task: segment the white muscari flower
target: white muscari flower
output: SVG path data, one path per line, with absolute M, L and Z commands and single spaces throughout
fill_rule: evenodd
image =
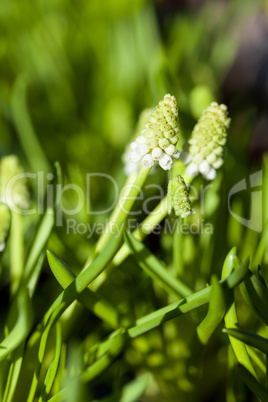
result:
M 138 170 L 138 165 L 137 163 L 127 162 L 125 164 L 125 172 L 127 175 L 131 175 L 136 173 Z
M 198 175 L 199 171 L 198 165 L 194 163 L 190 163 L 187 167 L 186 170 L 189 176 L 192 177 L 196 177 Z
M 174 159 L 179 159 L 181 153 L 180 153 L 177 149 L 176 152 L 173 156 Z
M 135 142 L 132 142 L 130 145 L 131 150 L 135 151 L 138 146 L 139 145 Z
M 152 156 L 155 161 L 159 161 L 163 156 L 164 154 L 161 148 L 157 147 L 155 147 L 152 151 Z
M 213 168 L 211 168 L 207 174 L 205 176 L 206 179 L 209 180 L 214 180 L 216 177 L 216 170 Z
M 135 163 L 139 162 L 141 159 L 142 157 L 143 156 L 135 151 L 134 151 L 130 153 L 129 153 L 128 157 L 130 162 Z
M 147 154 L 149 151 L 149 149 L 147 145 L 145 144 L 141 144 L 137 146 L 136 151 L 138 154 L 143 156 Z
M 187 170 L 188 174 L 193 177 L 197 175 L 200 172 L 207 180 L 213 180 L 216 176 L 216 169 L 219 169 L 223 163 L 223 154 L 227 136 L 227 130 L 230 124 L 230 119 L 228 116 L 227 107 L 224 105 L 219 105 L 214 101 L 203 113 L 193 130 L 191 137 L 187 145 L 184 145 L 184 150 L 181 154 L 179 159 L 186 165 L 188 165 Z
M 176 154 L 177 150 L 177 148 L 173 145 L 169 145 L 165 150 L 166 153 L 170 156 L 172 156 Z
M 140 131 L 140 135 L 135 138 L 135 146 L 132 142 L 130 147 L 132 152 L 129 152 L 128 161 L 132 163 L 137 163 L 139 168 L 141 162 L 143 166 L 150 168 L 156 163 L 158 162 L 160 167 L 165 170 L 169 170 L 173 163 L 173 159 L 179 158 L 179 154 L 175 145 L 177 144 L 179 131 L 178 124 L 178 112 L 177 103 L 175 97 L 168 94 L 159 102 L 156 108 L 151 114 L 146 124 L 144 129 Z M 132 171 L 132 168 L 127 167 L 124 172 Z
M 159 165 L 162 169 L 166 170 L 170 170 L 173 163 L 172 159 L 169 155 L 165 154 L 164 154 L 162 158 L 159 161 Z
M 212 163 L 212 166 L 214 169 L 218 169 L 219 168 L 223 165 L 224 161 L 222 158 L 218 158 L 215 162 Z
M 153 167 L 154 163 L 154 162 L 153 158 L 151 154 L 148 154 L 144 156 L 142 160 L 143 167 L 144 165 L 146 168 L 150 168 Z
M 209 172 L 211 168 L 210 165 L 207 160 L 203 160 L 201 164 L 199 166 L 199 172 L 203 174 L 204 175 L 205 175 Z
M 140 144 L 145 144 L 146 143 L 146 139 L 141 135 L 137 137 L 135 141 L 135 143 L 139 145 Z M 145 131 L 144 129 L 143 131 Z
M 191 162 L 192 158 L 192 156 L 186 151 L 184 151 L 180 153 L 179 159 L 186 165 Z

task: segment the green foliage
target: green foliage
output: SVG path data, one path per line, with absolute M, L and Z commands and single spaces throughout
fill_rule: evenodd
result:
M 0 278 L 1 303 L 0 322 L 0 400 L 4 402 L 33 401 L 156 402 L 223 400 L 228 402 L 268 400 L 267 360 L 268 348 L 268 157 L 249 159 L 256 119 L 259 113 L 255 98 L 230 95 L 224 98 L 224 81 L 239 53 L 238 27 L 262 9 L 264 16 L 267 8 L 263 1 L 233 0 L 224 6 L 212 1 L 205 2 L 196 13 L 189 6 L 168 11 L 166 2 L 111 0 L 106 2 L 57 0 L 0 0 Z M 183 149 L 203 111 L 214 101 L 229 103 L 231 122 L 224 154 L 225 134 L 214 146 L 225 160 L 214 181 L 208 182 L 200 176 L 190 177 L 182 160 L 174 161 L 170 177 L 157 165 L 151 170 L 143 166 L 136 175 L 126 180 L 122 159 L 123 152 L 144 127 L 136 123 L 142 110 L 156 105 L 168 92 L 175 96 L 179 112 L 179 139 L 172 142 L 171 157 Z M 177 187 L 181 191 L 187 206 L 171 205 L 181 217 L 168 217 L 168 185 L 178 199 Z M 26 171 L 27 177 L 18 181 L 12 194 L 17 208 L 11 205 L 5 191 L 9 180 Z M 157 132 L 164 152 L 169 135 L 162 120 Z M 207 126 L 213 121 L 213 105 L 206 117 Z M 231 192 L 239 182 L 241 187 L 230 197 Z M 194 211 L 190 216 L 190 200 Z M 148 140 L 150 127 L 146 126 Z

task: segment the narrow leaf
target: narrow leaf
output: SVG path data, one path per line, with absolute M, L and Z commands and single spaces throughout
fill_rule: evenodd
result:
M 244 366 L 240 364 L 239 367 L 239 371 L 243 379 L 243 380 L 247 386 L 252 392 L 255 396 L 259 398 L 262 402 L 268 402 L 268 392 Z
M 77 298 L 81 303 L 91 311 L 93 311 L 96 315 L 109 324 L 114 328 L 118 327 L 120 320 L 119 314 L 113 306 L 104 299 L 99 297 L 97 292 L 93 292 L 87 287 Z M 49 265 L 55 277 L 60 284 L 64 289 L 67 288 L 76 277 L 69 267 L 58 257 L 53 253 L 51 251 L 47 251 L 47 256 Z
M 206 344 L 215 330 L 218 326 L 222 320 L 224 316 L 226 307 L 223 290 L 215 276 L 212 279 L 212 283 L 211 288 L 209 305 L 208 312 L 204 320 L 199 325 L 197 329 L 197 333 L 200 340 L 203 344 Z
M 268 340 L 258 335 L 251 332 L 240 329 L 234 328 L 227 328 L 222 331 L 245 343 L 256 348 L 262 352 L 266 354 L 268 354 Z
M 183 296 L 184 297 L 189 295 L 192 293 L 191 289 L 187 287 L 184 283 L 175 278 L 167 269 L 146 247 L 129 232 L 125 231 L 125 241 L 138 263 L 141 268 L 151 277 L 154 279 L 164 288 L 170 293 L 172 293 L 179 297 Z
M 0 347 L 0 362 L 5 358 L 20 345 L 25 339 L 29 333 L 31 328 L 33 319 L 32 312 L 29 295 L 26 289 L 21 289 L 16 299 L 17 308 L 18 316 L 16 323 L 12 329 L 7 337 L 1 342 Z
M 62 342 L 61 329 L 60 323 L 58 322 L 56 326 L 56 339 L 55 356 L 53 360 L 50 365 L 45 378 L 39 401 L 40 402 L 46 401 L 48 396 L 50 392 L 55 379 L 60 359 Z

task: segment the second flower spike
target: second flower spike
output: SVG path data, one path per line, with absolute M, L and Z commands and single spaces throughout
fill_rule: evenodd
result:
M 183 163 L 187 164 L 187 171 L 188 175 L 193 177 L 200 173 L 208 180 L 213 180 L 216 176 L 216 170 L 222 166 L 224 149 L 227 137 L 227 130 L 230 124 L 227 107 L 223 104 L 219 105 L 214 101 L 203 113 L 198 122 L 195 126 L 186 148 L 188 149 L 181 153 L 180 158 Z
M 171 179 L 168 185 L 168 213 L 170 214 L 174 211 L 175 215 L 184 218 L 188 217 L 192 212 L 192 206 L 191 202 L 189 198 L 189 191 L 184 180 L 182 176 L 178 175 L 178 176 Z

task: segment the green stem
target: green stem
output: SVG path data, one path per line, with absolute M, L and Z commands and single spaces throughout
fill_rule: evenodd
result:
M 168 212 L 167 205 L 167 197 L 166 195 L 150 214 L 143 221 L 140 226 L 133 231 L 134 237 L 140 241 L 143 241 L 146 236 L 150 234 L 153 230 L 166 216 Z M 127 245 L 124 243 L 116 254 L 108 268 L 111 269 L 119 265 L 130 255 L 130 251 Z M 107 276 L 107 272 L 105 270 L 94 282 L 91 286 L 91 289 L 95 291 L 100 287 L 105 280 Z
M 22 215 L 13 212 L 12 215 L 11 225 L 10 240 L 10 245 L 11 249 L 10 256 L 10 265 L 11 287 L 11 294 L 14 295 L 18 289 L 20 280 L 23 273 L 24 265 L 24 243 L 23 238 Z
M 146 217 L 138 228 L 136 228 L 133 232 L 134 237 L 140 241 L 143 241 L 153 230 L 167 215 L 168 210 L 167 209 L 167 195 L 161 201 L 155 208 L 151 213 L 151 214 Z M 118 266 L 129 256 L 130 252 L 128 246 L 124 243 L 117 253 L 112 261 L 112 266 Z
M 183 237 L 181 229 L 181 226 L 183 221 L 181 217 L 180 216 L 177 220 L 175 230 L 173 234 L 173 269 L 174 275 L 175 277 L 182 278 L 183 274 Z
M 153 231 L 155 227 L 160 224 L 163 219 L 165 219 L 168 213 L 167 200 L 167 194 L 155 208 L 143 221 L 138 228 L 136 228 L 133 232 L 134 237 L 140 241 L 142 241 Z M 130 255 L 130 251 L 127 245 L 123 244 L 113 259 L 109 267 L 111 269 L 114 267 L 118 266 Z M 91 288 L 95 290 L 99 288 L 105 280 L 107 276 L 107 272 L 103 272 L 94 283 Z M 181 173 L 184 177 L 186 173 L 185 168 L 185 164 L 182 168 L 180 165 L 180 171 L 175 173 Z M 187 176 L 187 184 L 190 185 L 194 178 Z M 179 248 L 181 251 L 181 246 Z M 182 255 L 181 252 L 180 259 Z M 178 241 L 178 238 L 175 240 Z
M 146 167 L 142 166 L 134 180 L 130 178 L 130 182 L 128 181 L 122 192 L 117 204 L 110 218 L 108 223 L 108 227 L 100 238 L 96 246 L 96 252 L 99 253 L 100 251 L 112 236 L 112 227 L 116 225 L 120 229 L 125 222 L 130 211 L 140 191 L 148 176 L 151 169 Z

